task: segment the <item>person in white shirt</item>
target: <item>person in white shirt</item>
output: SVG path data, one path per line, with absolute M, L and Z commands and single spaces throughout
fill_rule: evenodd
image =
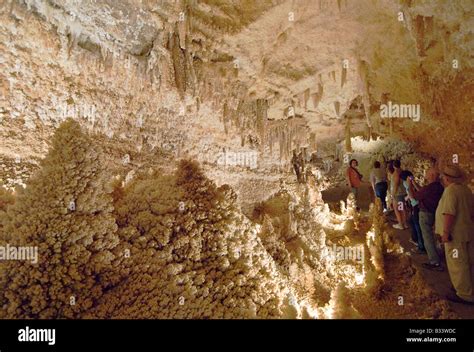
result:
M 369 179 L 373 189 L 375 196 L 381 200 L 382 205 L 384 213 L 388 212 L 386 198 L 388 188 L 387 177 L 385 170 L 381 168 L 381 165 L 379 161 L 375 161 L 373 170 L 371 171 Z

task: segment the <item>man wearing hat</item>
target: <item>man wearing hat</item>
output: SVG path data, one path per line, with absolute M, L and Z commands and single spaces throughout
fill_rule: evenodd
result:
M 472 191 L 463 183 L 464 179 L 464 174 L 459 167 L 452 165 L 448 165 L 442 169 L 441 176 L 443 184 L 445 188 L 436 210 L 435 223 L 435 232 L 440 235 L 445 248 L 446 261 L 451 281 L 457 294 L 449 294 L 445 297 L 451 301 L 459 303 L 474 304 L 474 233 Z

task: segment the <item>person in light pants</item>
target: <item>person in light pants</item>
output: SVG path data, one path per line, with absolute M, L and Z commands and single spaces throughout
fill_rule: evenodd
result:
M 450 165 L 444 167 L 441 176 L 445 188 L 437 208 L 435 218 L 435 232 L 440 235 L 445 247 L 447 265 L 451 281 L 457 294 L 449 294 L 445 297 L 451 301 L 459 303 L 470 304 L 474 304 L 474 219 L 472 196 L 471 190 L 463 183 L 464 173 L 458 166 Z

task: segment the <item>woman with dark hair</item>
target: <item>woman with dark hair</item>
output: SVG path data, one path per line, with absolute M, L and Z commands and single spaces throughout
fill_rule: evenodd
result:
M 388 212 L 386 200 L 387 191 L 388 187 L 387 181 L 387 177 L 384 169 L 382 169 L 379 161 L 374 161 L 374 167 L 370 175 L 370 182 L 372 186 L 375 196 L 380 199 L 382 204 L 384 213 Z
M 407 193 L 402 183 L 400 176 L 401 172 L 402 172 L 400 160 L 394 160 L 393 163 L 394 172 L 393 172 L 391 180 L 391 192 L 393 205 L 393 209 L 395 213 L 397 220 L 397 224 L 393 225 L 394 228 L 402 230 L 408 228 L 407 221 L 406 211 L 405 200 Z
M 393 160 L 389 160 L 389 161 L 387 165 L 387 170 L 390 174 L 394 174 L 392 173 L 396 170 L 395 169 L 393 165 L 394 160 L 393 162 Z
M 404 187 L 407 193 L 405 200 L 408 201 L 411 207 L 411 215 L 408 221 L 410 225 L 412 234 L 412 240 L 417 246 L 416 250 L 412 250 L 413 253 L 418 254 L 422 254 L 426 253 L 421 228 L 419 224 L 419 202 L 415 198 L 410 187 L 410 181 L 413 181 L 413 175 L 409 170 L 405 170 L 400 173 L 400 177 L 402 181 Z
M 359 162 L 355 159 L 351 159 L 349 163 L 349 167 L 347 169 L 346 175 L 347 185 L 351 187 L 351 191 L 354 195 L 356 205 L 356 209 L 358 210 L 360 209 L 358 205 L 358 190 L 361 185 L 361 181 L 363 176 L 360 173 L 357 168 Z

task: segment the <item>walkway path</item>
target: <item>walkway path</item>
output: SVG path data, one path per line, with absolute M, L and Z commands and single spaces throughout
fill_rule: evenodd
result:
M 432 271 L 422 267 L 422 263 L 427 261 L 427 255 L 421 255 L 411 254 L 410 250 L 415 247 L 410 240 L 411 236 L 410 230 L 394 230 L 395 238 L 397 238 L 404 249 L 411 257 L 412 263 L 422 274 L 424 280 L 440 297 L 444 299 L 445 295 L 449 293 L 452 288 L 445 262 L 444 263 L 445 272 Z M 336 207 L 340 200 L 345 200 L 349 192 L 349 187 L 337 186 L 328 189 L 322 192 L 324 201 Z M 452 309 L 460 318 L 474 318 L 474 306 L 457 303 L 449 302 Z M 367 211 L 373 197 L 371 189 L 368 184 L 363 184 L 360 193 L 359 203 L 363 212 Z M 395 216 L 392 212 L 387 218 L 390 225 L 396 223 Z
M 427 262 L 428 260 L 426 255 L 411 254 L 412 262 L 422 274 L 424 279 L 430 286 L 440 297 L 444 298 L 446 294 L 451 293 L 452 286 L 446 266 L 446 263 L 443 258 L 444 263 L 443 263 L 445 270 L 442 272 L 432 271 L 422 267 L 422 263 Z M 458 314 L 460 318 L 467 318 L 474 319 L 474 305 L 469 305 L 458 303 L 449 302 L 452 309 Z M 414 244 L 410 241 L 411 233 L 409 229 L 407 230 L 395 230 L 395 236 L 400 242 L 406 252 L 410 252 L 411 248 L 415 248 Z M 396 220 L 394 215 L 388 216 L 389 224 L 394 224 Z

